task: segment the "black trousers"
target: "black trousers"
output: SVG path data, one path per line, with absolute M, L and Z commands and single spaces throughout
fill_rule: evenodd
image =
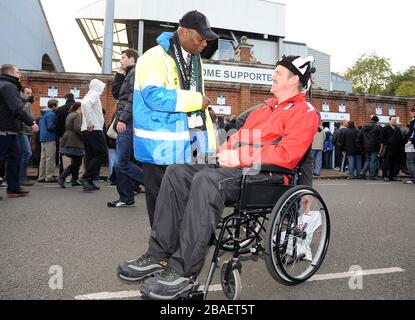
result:
M 166 166 L 162 166 L 151 164 L 145 163 L 142 165 L 144 177 L 144 184 L 146 191 L 145 193 L 147 209 L 150 223 L 150 227 L 152 227 L 154 218 L 154 214 L 156 205 L 156 202 L 165 172 L 167 167 Z
M 86 157 L 85 156 L 86 164 L 86 168 L 85 172 L 83 176 L 84 179 L 93 180 L 99 173 L 101 166 L 107 158 L 107 148 L 105 136 L 103 131 L 94 131 L 90 132 L 86 131 L 83 131 L 83 135 L 85 151 Z
M 234 203 L 239 199 L 242 174 L 242 169 L 221 168 L 205 165 L 173 165 L 168 167 L 161 185 L 155 208 L 154 221 L 149 242 L 149 253 L 163 260 L 167 260 L 172 268 L 183 276 L 190 276 L 197 275 L 202 269 L 210 240 L 219 221 L 226 204 Z
M 387 177 L 391 179 L 395 178 L 398 174 L 400 170 L 399 166 L 401 162 L 401 158 L 399 154 L 386 154 L 385 158 L 383 159 L 382 168 L 382 176 L 383 178 Z
M 72 177 L 72 182 L 76 182 L 78 180 L 80 165 L 81 167 L 83 157 L 81 156 L 65 155 L 70 158 L 71 158 L 71 163 L 68 167 L 64 169 L 60 176 L 61 178 L 66 179 L 67 176 L 71 175 Z

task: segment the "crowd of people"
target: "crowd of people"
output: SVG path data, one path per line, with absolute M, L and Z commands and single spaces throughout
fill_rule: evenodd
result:
M 34 181 L 27 178 L 27 166 L 30 155 L 30 134 L 36 134 L 40 152 L 38 182 L 57 183 L 64 189 L 68 177 L 73 187 L 82 186 L 84 192 L 96 192 L 99 188 L 94 181 L 99 177 L 101 166 L 109 159 L 109 179 L 117 188 L 118 197 L 106 205 L 111 208 L 134 207 L 134 191 L 145 186 L 146 203 L 151 231 L 148 248 L 141 257 L 121 263 L 117 269 L 117 275 L 126 282 L 146 279 L 141 290 L 147 297 L 158 299 L 176 298 L 192 288 L 201 269 L 210 239 L 226 204 L 235 202 L 239 197 L 242 168 L 264 163 L 290 169 L 302 164 L 304 184 L 312 184 L 312 155 L 315 161 L 314 174 L 319 176 L 323 160 L 330 167 L 333 152 L 337 153 L 343 164 L 348 160 L 350 178 L 363 176 L 368 172 L 371 179 L 376 179 L 381 154 L 384 178 L 396 179 L 398 161 L 397 152 L 406 143 L 408 167 L 414 183 L 414 118 L 409 131 L 405 136 L 396 125 L 396 118 L 392 117 L 388 126 L 382 129 L 377 125 L 378 117 L 372 117 L 371 122 L 358 131 L 351 120 L 332 135 L 326 128 L 318 128 L 320 114 L 307 100 L 306 94 L 311 88 L 314 57 L 283 56 L 278 62 L 272 78 L 271 99 L 246 111 L 239 119 L 235 116 L 225 119 L 216 116 L 205 93 L 201 58 L 200 54 L 210 41 L 217 39 L 218 35 L 212 31 L 206 16 L 197 11 L 190 11 L 183 16 L 176 31 L 162 33 L 157 39 L 157 45 L 139 57 L 137 51 L 130 49 L 123 51 L 120 66 L 113 81 L 112 94 L 117 101 L 117 107 L 108 130 L 104 123 L 104 111 L 100 98 L 106 85 L 98 79 L 91 80 L 88 92 L 81 102 L 76 102 L 72 94 L 66 95 L 66 104 L 58 109 L 58 100 L 50 99 L 40 118 L 35 121 L 30 113 L 33 100 L 31 89 L 20 85 L 20 71 L 13 65 L 2 65 L 0 81 L 0 160 L 6 160 L 8 197 L 21 197 L 29 193 L 20 186 L 33 185 Z M 259 175 L 259 179 L 285 179 L 268 174 Z M 57 161 L 60 166 L 60 175 L 55 178 L 54 173 Z M 362 154 L 366 160 L 362 170 Z M 410 115 L 415 116 L 415 108 Z
M 340 173 L 348 173 L 348 179 L 363 179 L 393 181 L 399 181 L 399 173 L 402 171 L 409 175 L 409 179 L 404 181 L 405 184 L 411 184 L 415 183 L 415 151 L 414 147 L 415 143 L 415 135 L 414 131 L 415 121 L 415 108 L 411 108 L 409 111 L 411 118 L 410 122 L 407 127 L 398 125 L 396 116 L 389 116 L 389 122 L 384 126 L 379 125 L 379 116 L 372 116 L 368 123 L 357 129 L 354 121 L 343 121 L 341 125 L 337 125 L 333 134 L 330 133 L 329 129 L 320 127 L 314 138 L 312 147 L 313 151 L 314 171 L 314 176 L 320 176 L 322 167 L 330 169 L 338 167 Z M 331 162 L 334 157 L 334 164 Z

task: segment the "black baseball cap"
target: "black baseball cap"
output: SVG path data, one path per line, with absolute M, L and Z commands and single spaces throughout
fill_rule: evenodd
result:
M 205 39 L 210 41 L 219 38 L 217 34 L 211 30 L 210 24 L 206 16 L 200 12 L 195 10 L 186 13 L 179 22 L 180 26 L 181 27 L 195 30 Z

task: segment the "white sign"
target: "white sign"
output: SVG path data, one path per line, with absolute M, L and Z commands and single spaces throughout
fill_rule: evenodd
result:
M 53 98 L 58 96 L 58 89 L 55 87 L 49 87 L 48 90 L 48 96 Z
M 389 110 L 389 116 L 395 116 L 396 114 L 396 109 L 394 107 L 390 107 Z
M 323 112 L 330 112 L 330 107 L 328 103 L 323 103 L 322 108 Z
M 205 80 L 222 82 L 235 83 L 255 84 L 260 85 L 265 85 L 272 86 L 272 77 L 274 69 L 257 68 L 249 67 L 245 67 L 225 65 L 208 64 L 204 64 L 204 76 Z
M 389 116 L 378 116 L 379 120 L 379 124 L 385 124 L 389 123 Z M 400 124 L 400 117 L 397 117 L 397 123 Z
M 376 109 L 376 115 L 382 115 L 383 111 L 382 112 L 382 107 L 381 106 L 377 106 Z
M 346 112 L 346 105 L 344 104 L 340 104 L 339 107 L 339 112 L 343 112 L 342 113 Z
M 80 88 L 72 88 L 70 91 L 74 96 L 75 99 L 78 99 L 80 96 Z
M 231 107 L 230 106 L 218 105 L 210 105 L 217 115 L 231 115 L 232 113 Z
M 220 105 L 225 105 L 226 103 L 226 97 L 224 96 L 218 96 L 217 99 L 217 104 Z
M 321 121 L 337 121 L 350 120 L 350 114 L 348 113 L 336 113 L 326 112 L 322 112 L 320 113 L 321 117 Z
M 66 102 L 66 99 L 64 98 L 55 98 L 45 97 L 41 97 L 40 100 L 40 106 L 43 107 L 47 107 L 48 103 L 48 101 L 53 99 L 58 101 L 59 102 L 58 107 L 64 106 Z M 82 102 L 82 100 L 80 99 L 75 99 L 76 102 Z

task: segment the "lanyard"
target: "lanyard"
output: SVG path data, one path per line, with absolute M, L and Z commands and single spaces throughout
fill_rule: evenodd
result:
M 189 90 L 190 89 L 192 68 L 192 64 L 191 62 L 189 67 L 187 67 L 184 59 L 178 37 L 176 31 L 174 34 L 173 47 L 175 59 L 179 69 L 183 85 L 185 90 Z

